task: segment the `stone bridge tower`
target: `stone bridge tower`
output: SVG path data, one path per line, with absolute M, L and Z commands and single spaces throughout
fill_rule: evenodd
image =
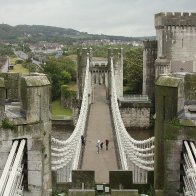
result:
M 110 57 L 113 57 L 113 61 L 114 71 L 115 80 L 117 95 L 118 97 L 122 97 L 123 95 L 123 51 L 122 47 L 121 49 L 116 48 L 114 49 L 109 49 L 108 52 L 108 63 L 110 66 Z
M 150 41 L 149 40 L 143 42 L 144 47 L 143 54 L 143 90 L 142 94 L 144 95 L 148 95 L 148 96 L 154 103 L 154 90 L 155 72 L 155 61 L 157 57 L 157 41 L 154 40 Z
M 90 49 L 84 48 L 77 50 L 77 84 L 78 88 L 77 93 L 77 99 L 82 100 L 83 93 L 85 81 L 86 67 L 87 63 L 87 59 L 89 56 L 90 62 L 89 62 L 91 65 L 92 57 L 92 51 L 90 47 Z M 89 84 L 91 87 L 91 77 L 90 68 L 89 71 Z M 90 92 L 89 93 L 90 97 L 92 95 L 91 88 L 89 88 Z M 89 100 L 91 100 L 90 98 Z

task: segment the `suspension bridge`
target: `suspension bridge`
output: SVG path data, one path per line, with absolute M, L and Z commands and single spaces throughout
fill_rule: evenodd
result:
M 133 175 L 133 183 L 139 184 L 143 184 L 147 183 L 148 175 L 148 171 L 154 171 L 154 137 L 144 140 L 136 140 L 129 135 L 124 126 L 119 109 L 113 58 L 111 56 L 108 63 L 110 71 L 110 89 L 109 87 L 110 100 L 106 100 L 104 85 L 94 85 L 93 82 L 90 70 L 90 60 L 89 55 L 87 55 L 85 73 L 85 78 L 83 87 L 82 102 L 78 119 L 74 130 L 71 136 L 66 140 L 60 140 L 55 138 L 51 138 L 51 169 L 58 172 L 57 179 L 60 182 L 72 182 L 72 170 L 83 169 L 90 169 L 95 171 L 95 180 L 99 183 L 108 183 L 108 171 L 120 169 L 132 171 Z M 24 161 L 26 139 L 14 140 L 0 180 L 0 196 L 16 196 L 23 195 L 24 183 L 24 169 L 25 159 Z M 183 154 L 184 162 L 183 166 L 184 170 L 183 176 L 182 176 L 184 183 L 183 191 L 185 196 L 191 196 L 196 195 L 196 151 L 194 142 L 184 141 L 184 152 Z M 96 154 L 96 148 L 95 146 L 98 139 L 101 140 L 109 139 L 110 143 L 108 151 L 100 152 L 100 154 Z M 89 95 L 94 87 L 94 103 L 89 108 L 90 98 L 91 99 Z M 86 147 L 81 147 L 81 135 L 86 135 Z M 117 163 L 117 151 L 119 158 L 119 163 Z M 81 159 L 82 161 L 82 165 L 80 165 Z
M 123 170 L 131 170 L 133 173 L 133 183 L 147 183 L 147 173 L 154 170 L 154 137 L 145 140 L 139 141 L 132 138 L 127 132 L 124 126 L 120 113 L 118 104 L 118 100 L 115 83 L 115 79 L 113 63 L 113 58 L 111 58 L 109 63 L 110 67 L 111 79 L 111 105 L 112 115 L 111 119 L 114 124 L 114 130 L 116 137 L 118 149 L 120 156 L 120 168 Z M 77 170 L 81 151 L 80 139 L 81 135 L 85 135 L 85 129 L 88 116 L 89 102 L 89 92 L 91 92 L 90 70 L 89 69 L 90 65 L 90 61 L 88 56 L 86 64 L 85 82 L 84 86 L 82 104 L 78 121 L 72 135 L 65 141 L 57 140 L 59 139 L 52 138 L 52 170 L 56 171 L 61 170 L 59 178 L 62 180 L 71 181 L 71 170 Z M 87 144 L 86 148 L 91 149 L 95 149 L 97 139 L 104 139 L 102 132 L 108 132 L 108 137 L 112 138 L 112 130 L 109 130 L 106 125 L 104 129 L 104 124 L 111 120 L 108 117 L 97 122 L 97 125 L 94 132 L 93 128 L 90 123 L 87 129 Z M 82 168 L 91 168 L 99 170 L 99 166 L 104 169 L 102 170 L 101 174 L 107 173 L 111 169 L 118 169 L 117 164 L 111 165 L 108 163 L 103 161 L 102 163 L 97 160 L 98 156 L 96 156 L 95 161 L 90 161 L 94 156 L 92 158 L 92 153 L 87 150 L 84 152 L 83 163 Z M 112 157 L 111 162 L 116 163 L 115 150 L 112 145 L 113 150 L 111 151 Z M 94 142 L 88 145 L 89 138 L 93 131 L 96 136 L 93 136 Z M 92 120 L 91 115 L 94 111 L 94 104 L 91 109 L 89 120 Z M 96 179 L 99 181 L 103 181 L 109 178 L 104 178 L 102 179 L 98 177 Z M 96 172 L 95 175 L 99 175 L 100 172 Z M 100 113 L 96 115 L 102 115 L 100 110 Z M 112 129 L 111 125 L 108 126 Z M 109 110 L 109 105 L 107 104 Z M 61 175 L 64 173 L 65 175 Z M 102 165 L 107 164 L 104 166 Z

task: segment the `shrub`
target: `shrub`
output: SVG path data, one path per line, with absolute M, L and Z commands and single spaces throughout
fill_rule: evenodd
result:
M 2 126 L 3 129 L 7 129 L 16 130 L 17 126 L 16 128 L 16 124 L 15 126 L 12 122 L 10 122 L 8 118 L 5 118 L 2 122 L 1 128 Z

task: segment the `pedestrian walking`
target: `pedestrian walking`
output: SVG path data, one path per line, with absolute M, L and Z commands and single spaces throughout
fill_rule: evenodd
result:
M 105 141 L 106 146 L 106 150 L 108 150 L 109 140 L 107 138 Z
M 103 150 L 103 142 L 101 142 L 100 145 L 100 149 Z
M 85 139 L 83 135 L 81 135 L 81 142 L 82 146 L 85 146 Z
M 100 140 L 98 140 L 96 145 L 97 149 L 97 153 L 99 154 L 100 146 Z

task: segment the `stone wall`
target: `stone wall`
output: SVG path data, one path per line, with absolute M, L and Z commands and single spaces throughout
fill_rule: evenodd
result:
M 0 73 L 0 77 L 4 78 L 5 87 L 6 91 L 6 99 L 12 101 L 18 100 L 17 101 L 20 99 L 20 81 L 21 75 L 18 73 Z
M 132 171 L 119 170 L 117 171 L 109 171 L 109 183 L 111 190 L 124 190 L 126 191 L 127 189 L 136 191 L 137 189 L 139 194 L 145 194 L 149 193 L 150 190 L 154 183 L 153 181 L 153 177 L 154 173 L 152 172 L 148 172 L 148 177 L 147 182 L 149 183 L 145 184 L 134 184 L 133 181 L 133 176 Z
M 132 102 L 127 103 L 121 102 L 119 100 L 119 107 L 122 119 L 124 124 L 126 128 L 149 128 L 150 124 L 150 111 L 151 105 L 149 102 L 143 103 L 139 102 L 139 100 L 136 104 L 136 102 L 132 103 Z

